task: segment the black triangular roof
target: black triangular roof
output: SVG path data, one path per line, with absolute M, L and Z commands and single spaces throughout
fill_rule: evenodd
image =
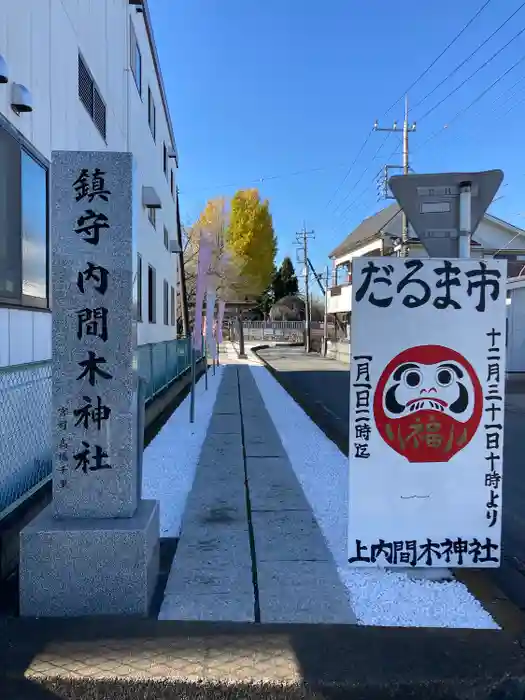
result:
M 382 233 L 386 226 L 395 220 L 397 216 L 401 216 L 401 209 L 397 203 L 394 203 L 375 214 L 365 219 L 329 254 L 328 258 L 335 258 L 340 257 L 363 245 L 365 243 L 372 240 Z M 410 240 L 414 242 L 419 242 L 418 238 L 410 226 L 409 232 Z M 478 242 L 472 239 L 472 245 L 479 246 Z
M 329 258 L 339 257 L 362 245 L 366 241 L 375 237 L 381 232 L 383 228 L 401 214 L 400 206 L 396 203 L 394 203 L 364 220 L 329 254 Z

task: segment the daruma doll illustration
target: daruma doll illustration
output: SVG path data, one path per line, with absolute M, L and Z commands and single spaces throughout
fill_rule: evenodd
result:
M 447 462 L 468 445 L 479 427 L 483 410 L 483 394 L 481 384 L 472 366 L 465 357 L 453 349 L 439 345 L 420 345 L 406 349 L 393 358 L 383 370 L 376 388 L 373 405 L 375 422 L 379 433 L 387 445 L 412 463 Z

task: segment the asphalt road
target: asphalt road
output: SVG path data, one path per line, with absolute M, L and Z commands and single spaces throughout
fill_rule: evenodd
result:
M 278 371 L 288 390 L 326 434 L 344 450 L 347 451 L 349 427 L 349 373 L 347 365 L 314 354 L 306 355 L 302 347 L 277 346 L 259 351 L 258 355 Z
M 305 355 L 303 348 L 274 347 L 259 351 L 258 355 L 278 372 L 281 383 L 327 436 L 335 442 L 343 452 L 348 453 L 349 419 L 349 369 L 347 365 L 313 354 Z M 511 380 L 507 385 L 504 446 L 503 513 L 503 561 L 501 569 L 490 571 L 490 577 L 513 602 L 525 611 L 525 381 Z

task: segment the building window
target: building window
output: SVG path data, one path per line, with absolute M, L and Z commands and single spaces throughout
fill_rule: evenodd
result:
M 47 171 L 27 153 L 22 150 L 21 166 L 22 254 L 22 296 L 47 301 L 47 215 L 48 211 L 47 202 Z
M 154 228 L 156 228 L 156 209 L 153 207 L 148 207 L 148 219 Z
M 133 25 L 131 18 L 130 19 L 130 62 L 131 68 L 138 91 L 140 96 L 142 94 L 141 90 L 142 82 L 142 57 Z
M 102 137 L 106 141 L 106 107 L 96 84 L 88 69 L 86 64 L 80 54 L 78 56 L 78 92 L 79 98 L 86 109 Z
M 175 289 L 172 285 L 171 288 L 171 326 L 175 326 L 176 321 L 175 316 Z
M 350 284 L 351 280 L 350 269 L 350 262 L 345 262 L 336 266 L 335 271 L 335 285 L 343 285 Z M 377 251 L 373 254 L 377 255 Z
M 137 277 L 136 281 L 137 285 L 137 292 L 136 296 L 137 302 L 137 321 L 141 323 L 143 319 L 142 316 L 142 258 L 140 254 L 137 254 Z
M 148 121 L 152 135 L 154 140 L 156 140 L 156 111 L 152 93 L 151 88 L 148 87 Z
M 168 231 L 166 227 L 164 227 L 164 245 L 167 251 L 168 249 L 169 251 L 169 235 Z
M 170 187 L 171 193 L 173 198 L 175 198 L 175 181 L 173 169 L 171 170 L 170 179 Z
M 46 167 L 22 148 L 21 144 L 6 131 L 0 128 L 0 303 L 41 308 L 49 308 L 48 261 L 48 175 Z
M 168 170 L 168 157 L 166 144 L 164 142 L 163 147 L 163 170 L 166 176 L 167 176 Z
M 164 317 L 164 325 L 169 325 L 169 287 L 168 282 L 164 279 L 163 292 L 164 292 L 163 297 L 164 307 L 163 305 Z
M 149 323 L 156 323 L 156 272 L 154 268 L 150 265 L 148 265 L 148 319 Z

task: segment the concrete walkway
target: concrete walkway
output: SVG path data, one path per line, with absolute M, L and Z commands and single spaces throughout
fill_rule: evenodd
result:
M 239 363 L 225 368 L 207 435 L 201 453 L 192 490 L 187 501 L 179 544 L 167 584 L 159 619 L 222 621 L 348 623 L 356 622 L 345 588 L 339 579 L 333 559 L 293 470 L 248 366 Z

